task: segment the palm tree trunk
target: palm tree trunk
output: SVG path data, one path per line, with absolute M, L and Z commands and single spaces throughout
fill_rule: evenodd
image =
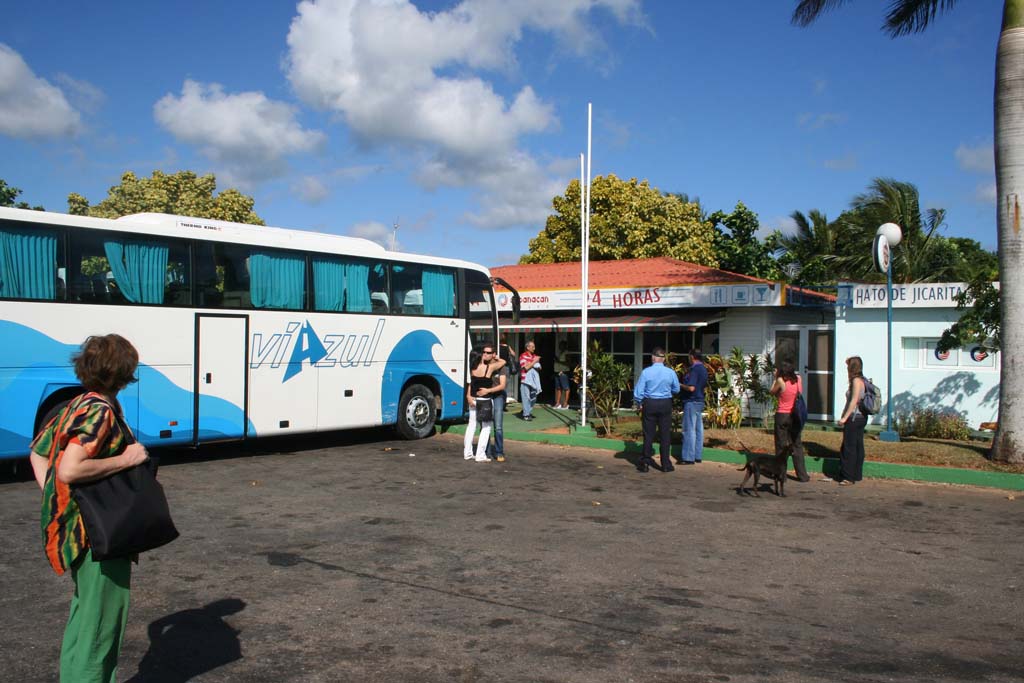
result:
M 997 222 L 1000 272 L 1001 328 L 1001 364 L 999 418 L 992 449 L 993 460 L 1012 463 L 1024 463 L 1024 365 L 1021 361 L 1021 354 L 1024 349 L 1024 252 L 1022 248 L 1024 215 L 1024 0 L 1005 0 L 1002 30 L 997 49 L 996 78 L 994 97 L 994 130 L 997 197 Z

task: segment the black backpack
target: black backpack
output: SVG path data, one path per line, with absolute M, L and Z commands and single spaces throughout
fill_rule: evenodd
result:
M 500 356 L 505 360 L 510 373 L 519 373 L 521 368 L 518 357 L 507 344 L 502 344 L 500 347 Z

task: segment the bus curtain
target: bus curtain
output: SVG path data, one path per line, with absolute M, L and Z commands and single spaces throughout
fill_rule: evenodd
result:
M 315 311 L 343 311 L 345 276 L 344 264 L 338 261 L 313 259 L 313 269 L 315 300 Z
M 454 307 L 454 277 L 452 273 L 437 269 L 425 268 L 422 277 L 423 301 L 423 311 L 425 315 L 442 316 L 452 316 Z
M 132 303 L 163 304 L 169 250 L 168 246 L 156 243 L 134 242 L 104 241 L 104 249 L 115 281 L 123 296 Z
M 354 312 L 371 312 L 372 306 L 368 279 L 370 269 L 368 264 L 358 263 L 345 263 L 346 301 L 344 310 Z
M 56 249 L 57 241 L 55 236 L 35 231 L 27 232 L 5 230 L 0 230 L 0 296 L 8 298 L 54 300 L 56 296 Z
M 251 302 L 255 308 L 298 310 L 303 308 L 304 299 L 305 262 L 304 258 L 254 251 L 249 258 Z

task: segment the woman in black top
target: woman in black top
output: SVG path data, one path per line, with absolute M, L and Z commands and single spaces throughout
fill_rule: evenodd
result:
M 846 395 L 847 403 L 839 423 L 843 428 L 843 438 L 840 453 L 840 465 L 838 479 L 840 485 L 845 486 L 852 485 L 861 480 L 865 456 L 864 445 L 864 432 L 868 417 L 860 411 L 860 401 L 864 393 L 863 362 L 859 356 L 853 356 L 846 360 L 849 382 L 849 386 Z
M 488 462 L 492 460 L 486 455 L 487 446 L 493 424 L 493 408 L 490 395 L 495 392 L 492 373 L 506 364 L 504 360 L 495 358 L 492 345 L 487 345 L 482 353 L 471 351 L 470 356 L 471 375 L 466 397 L 469 408 L 469 418 L 464 441 L 464 459 L 474 459 L 473 441 L 478 421 L 481 428 L 475 456 L 476 462 Z M 488 411 L 488 418 L 478 420 L 478 413 Z

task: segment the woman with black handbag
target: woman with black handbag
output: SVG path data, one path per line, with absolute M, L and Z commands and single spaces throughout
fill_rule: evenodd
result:
M 774 427 L 774 440 L 776 456 L 791 455 L 797 479 L 802 482 L 808 482 L 810 479 L 806 469 L 802 439 L 803 423 L 796 404 L 803 401 L 802 386 L 802 378 L 796 373 L 794 362 L 784 359 L 776 371 L 775 381 L 770 389 L 771 395 L 778 397 L 778 405 L 775 416 Z
M 493 373 L 506 364 L 504 360 L 496 357 L 493 344 L 485 344 L 481 352 L 471 351 L 469 367 L 471 368 L 469 385 L 467 389 L 466 397 L 469 408 L 469 419 L 464 440 L 464 458 L 468 460 L 473 459 L 477 462 L 488 462 L 492 459 L 487 454 L 487 447 L 494 422 L 494 407 L 491 395 L 501 390 L 495 388 L 492 378 Z M 474 459 L 473 442 L 478 422 L 481 428 Z
M 99 480 L 147 461 L 147 450 L 135 441 L 119 416 L 118 392 L 134 380 L 139 355 L 130 342 L 118 335 L 90 336 L 72 358 L 75 372 L 86 393 L 75 398 L 32 442 L 30 458 L 37 481 L 43 491 L 42 528 L 45 551 L 53 570 L 60 576 L 70 568 L 75 587 L 60 654 L 60 679 L 62 683 L 113 683 L 116 679 L 117 661 L 125 630 L 130 596 L 131 557 L 98 560 L 93 558 L 85 524 L 71 490 L 72 485 Z

